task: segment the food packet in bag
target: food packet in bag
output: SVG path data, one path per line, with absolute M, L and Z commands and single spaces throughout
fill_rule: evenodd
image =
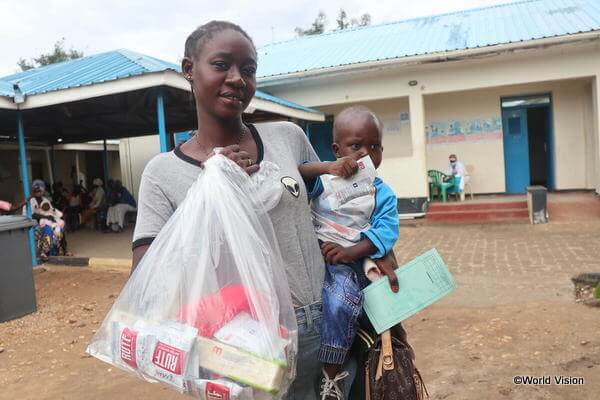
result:
M 151 382 L 160 381 L 179 391 L 198 396 L 200 380 L 228 379 L 232 394 L 237 386 L 253 389 L 255 398 L 282 398 L 294 378 L 297 349 L 297 328 L 289 289 L 279 248 L 268 211 L 278 204 L 283 186 L 279 181 L 279 168 L 272 163 L 262 162 L 257 173 L 249 176 L 236 164 L 221 155 L 215 155 L 206 161 L 202 170 L 183 201 L 161 230 L 131 276 L 88 347 L 87 352 L 101 360 L 138 375 Z M 233 332 L 240 327 L 252 334 L 242 338 Z M 250 389 L 239 392 L 242 399 Z

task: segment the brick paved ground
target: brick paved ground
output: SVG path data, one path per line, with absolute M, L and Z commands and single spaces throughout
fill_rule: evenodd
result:
M 395 249 L 400 263 L 405 262 L 431 248 L 437 248 L 461 287 L 460 293 L 445 300 L 445 304 L 466 305 L 496 305 L 538 300 L 555 302 L 557 296 L 566 301 L 571 301 L 572 285 L 569 278 L 581 272 L 600 271 L 600 221 L 539 225 L 519 223 L 473 225 L 428 225 L 406 221 L 401 224 L 401 237 Z
M 599 399 L 600 393 L 600 310 L 574 304 L 571 277 L 581 272 L 600 271 L 600 220 L 574 223 L 557 223 L 533 226 L 528 224 L 436 225 L 404 222 L 396 251 L 401 263 L 433 247 L 437 248 L 447 263 L 458 284 L 458 289 L 445 299 L 406 321 L 409 338 L 416 350 L 418 363 L 429 385 L 433 399 Z M 585 386 L 517 386 L 512 383 L 514 375 L 583 376 L 586 380 Z

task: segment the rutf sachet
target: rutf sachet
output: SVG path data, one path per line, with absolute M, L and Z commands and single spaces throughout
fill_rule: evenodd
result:
M 101 360 L 138 375 L 151 382 L 162 382 L 179 391 L 201 399 L 225 398 L 232 399 L 279 398 L 285 393 L 294 377 L 297 348 L 297 327 L 282 259 L 268 211 L 277 205 L 282 194 L 277 165 L 262 161 L 259 171 L 251 176 L 222 155 L 215 155 L 204 163 L 204 168 L 180 205 L 157 236 L 125 286 L 86 351 Z

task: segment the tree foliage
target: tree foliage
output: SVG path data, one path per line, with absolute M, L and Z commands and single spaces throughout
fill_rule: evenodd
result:
M 349 18 L 346 11 L 341 8 L 336 19 L 336 26 L 335 30 L 341 30 L 356 27 L 367 26 L 371 24 L 371 16 L 367 12 L 358 18 Z M 321 10 L 309 29 L 303 29 L 299 27 L 295 27 L 295 31 L 298 36 L 313 35 L 324 33 L 326 28 L 327 20 L 325 13 Z
M 327 21 L 325 13 L 323 11 L 319 11 L 318 15 L 311 25 L 311 27 L 307 29 L 303 29 L 299 27 L 295 27 L 295 31 L 298 36 L 313 35 L 320 34 L 325 31 L 325 26 Z
M 21 69 L 23 71 L 43 66 L 83 57 L 83 53 L 84 52 L 72 49 L 65 49 L 65 37 L 56 42 L 52 51 L 47 53 L 44 53 L 38 56 L 28 60 L 21 58 L 18 60 L 17 64 Z

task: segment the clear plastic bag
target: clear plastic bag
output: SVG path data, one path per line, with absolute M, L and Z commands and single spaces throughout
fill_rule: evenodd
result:
M 279 202 L 282 187 L 278 179 L 278 166 L 262 161 L 260 171 L 250 177 L 240 168 L 222 155 L 215 155 L 206 161 L 204 170 L 189 190 L 185 199 L 160 232 L 135 270 L 87 348 L 88 353 L 100 359 L 151 381 L 160 381 L 179 391 L 201 399 L 220 398 L 236 399 L 282 397 L 294 377 L 297 348 L 297 327 L 282 259 L 272 225 L 267 211 Z

